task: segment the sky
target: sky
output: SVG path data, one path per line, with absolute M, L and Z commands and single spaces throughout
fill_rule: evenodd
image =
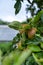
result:
M 26 0 L 24 2 L 22 5 L 22 7 L 19 13 L 20 14 L 15 15 L 15 9 L 14 8 L 15 0 L 0 0 L 0 19 L 1 19 L 5 21 L 11 22 L 15 20 L 20 21 L 20 22 L 25 20 L 26 18 L 26 13 L 25 8 L 27 3 Z M 30 17 L 30 14 L 28 14 L 29 16 L 27 17 Z

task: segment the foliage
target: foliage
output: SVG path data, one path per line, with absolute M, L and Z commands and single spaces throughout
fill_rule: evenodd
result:
M 26 9 L 27 14 L 29 10 L 30 11 L 32 16 L 36 15 L 37 13 L 43 9 L 43 0 L 32 0 L 32 3 L 31 0 L 25 0 L 29 3 L 25 5 L 27 6 Z M 18 14 L 21 9 L 22 5 L 23 2 L 24 4 L 24 0 L 15 0 L 16 2 L 14 5 L 15 10 L 15 14 Z M 38 5 L 37 6 L 37 8 L 36 7 L 34 4 Z M 38 8 L 38 11 L 37 9 Z
M 8 25 L 10 23 L 5 21 L 4 21 L 0 19 L 0 25 Z
M 28 22 L 26 19 L 26 22 L 21 23 L 17 21 L 10 23 L 9 26 L 10 27 L 14 29 L 19 30 L 19 32 L 14 38 L 12 42 L 13 43 L 5 44 L 1 44 L 0 47 L 0 64 L 3 65 L 43 65 L 43 29 L 39 29 L 42 28 L 43 28 L 43 15 L 42 17 L 43 14 L 43 10 L 41 11 L 34 17 L 30 20 Z M 3 52 L 5 51 L 5 53 Z M 40 31 L 39 32 L 39 30 L 40 30 Z M 3 50 L 4 48 L 4 51 Z

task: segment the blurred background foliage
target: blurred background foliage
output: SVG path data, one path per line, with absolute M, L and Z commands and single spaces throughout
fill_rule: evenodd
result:
M 0 25 L 7 25 L 11 22 L 4 21 L 0 19 Z

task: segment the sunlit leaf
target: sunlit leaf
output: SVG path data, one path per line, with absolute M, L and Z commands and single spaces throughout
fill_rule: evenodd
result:
M 32 45 L 32 44 L 28 46 L 30 50 L 34 52 L 38 52 L 41 51 L 40 47 L 36 45 Z
M 26 50 L 22 52 L 16 63 L 13 64 L 16 65 L 21 65 L 26 59 L 26 58 L 30 56 L 31 52 L 29 49 L 26 49 Z
M 22 29 L 21 23 L 17 21 L 13 21 L 13 22 L 9 24 L 9 27 L 14 29 L 17 30 Z
M 2 65 L 2 51 L 0 49 L 0 65 Z

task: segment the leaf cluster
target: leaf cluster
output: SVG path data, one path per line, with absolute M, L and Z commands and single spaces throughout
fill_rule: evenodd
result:
M 7 49 L 8 53 L 7 51 L 4 55 L 2 49 L 0 49 L 0 64 L 3 65 L 43 65 L 43 29 L 39 29 L 42 28 L 43 28 L 43 15 L 42 17 L 43 13 L 43 10 L 41 11 L 34 17 L 28 22 L 24 23 L 26 22 L 21 23 L 17 21 L 14 22 L 13 20 L 13 22 L 9 24 L 9 28 L 10 27 L 14 29 L 19 30 L 19 32 L 14 38 L 10 47 L 10 45 L 8 46 L 11 48 Z M 26 19 L 26 21 L 27 21 L 27 20 Z M 40 31 L 39 32 L 39 30 L 40 30 Z M 6 47 L 5 46 L 5 48 L 6 48 Z M 9 50 L 10 51 L 8 51 L 8 50 Z
M 28 4 L 26 4 L 27 7 L 26 7 L 26 14 L 28 14 L 29 11 L 30 11 L 32 16 L 36 15 L 39 11 L 43 10 L 43 0 L 34 0 L 31 2 L 31 0 L 26 0 L 28 2 Z M 17 2 L 14 4 L 14 8 L 15 8 L 15 14 L 18 14 L 21 9 L 22 6 L 22 3 L 24 3 L 24 0 L 15 0 Z M 37 5 L 37 9 L 35 5 Z M 38 10 L 37 10 L 38 7 Z M 36 4 L 34 5 L 34 4 Z

